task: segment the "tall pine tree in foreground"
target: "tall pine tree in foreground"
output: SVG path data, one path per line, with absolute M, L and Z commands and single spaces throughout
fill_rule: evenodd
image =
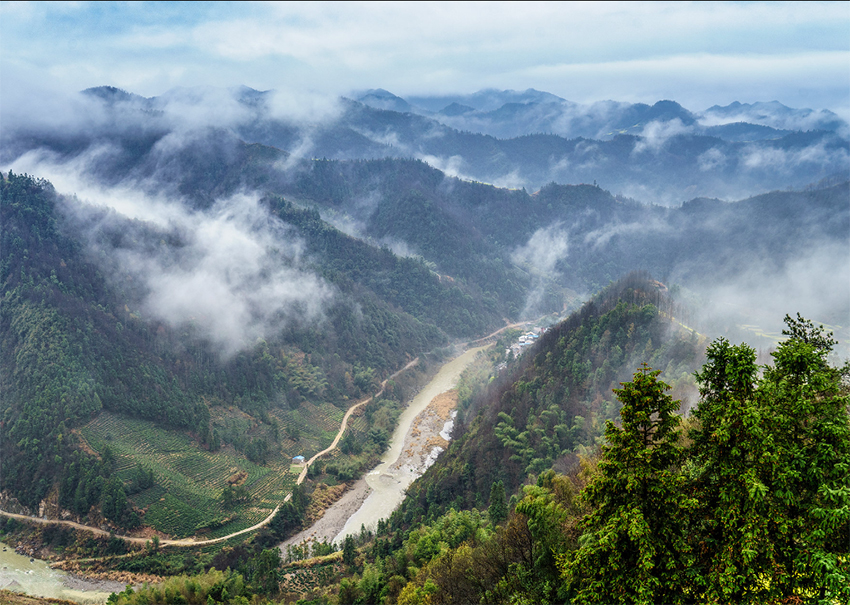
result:
M 756 403 L 757 367 L 755 350 L 745 344 L 732 345 L 722 337 L 711 344 L 706 351 L 707 362 L 696 376 L 702 398 L 694 414 L 698 423 L 690 435 L 692 441 L 687 469 L 699 506 L 692 520 L 698 558 L 694 576 L 696 590 L 709 602 L 743 602 L 759 592 L 761 570 L 768 568 L 773 558 L 773 546 L 769 531 L 769 508 L 766 498 L 766 487 L 762 481 L 764 466 L 771 463 L 763 454 L 770 438 L 763 409 Z
M 848 417 L 847 385 L 842 385 L 841 373 L 826 362 L 835 340 L 798 315 L 797 320 L 786 316 L 788 338 L 773 352 L 774 366 L 765 367 L 762 378 L 758 379 L 754 351 L 746 345 L 733 346 L 721 338 L 707 349 L 708 362 L 697 376 L 702 398 L 695 414 L 700 423 L 691 435 L 688 473 L 700 506 L 691 524 L 697 559 L 693 575 L 693 595 L 706 602 L 762 603 L 827 603 L 850 602 L 850 424 Z
M 614 392 L 622 403 L 622 429 L 608 421 L 606 437 L 610 445 L 604 446 L 598 476 L 586 489 L 585 498 L 593 510 L 582 522 L 584 529 L 579 549 L 560 558 L 564 577 L 576 603 L 678 603 L 686 601 L 683 590 L 690 557 L 684 522 L 695 503 L 687 497 L 677 466 L 681 460 L 681 451 L 677 445 L 680 420 L 676 413 L 680 403 L 665 393 L 671 387 L 657 379 L 659 373 L 644 365 L 634 376 L 634 380 Z
M 765 481 L 773 498 L 771 517 L 776 560 L 770 586 L 776 587 L 771 596 L 784 600 L 794 599 L 811 602 L 850 602 L 850 454 L 850 423 L 848 413 L 847 385 L 841 386 L 841 372 L 828 364 L 827 357 L 836 341 L 798 314 L 796 320 L 786 316 L 787 329 L 782 333 L 790 337 L 773 353 L 774 367 L 766 368 L 760 390 L 760 397 L 768 411 L 773 441 Z

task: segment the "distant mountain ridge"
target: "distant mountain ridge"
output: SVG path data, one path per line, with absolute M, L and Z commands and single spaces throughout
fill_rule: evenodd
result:
M 724 120 L 728 123 L 742 121 L 779 129 L 788 129 L 795 130 L 804 129 L 836 131 L 847 128 L 848 124 L 833 112 L 825 109 L 815 110 L 806 108 L 798 109 L 790 108 L 776 101 L 766 102 L 758 102 L 749 104 L 736 101 L 724 107 L 715 105 L 701 113 L 705 121 Z
M 776 101 L 750 103 L 735 102 L 723 107 L 716 105 L 702 111 L 692 112 L 671 100 L 661 100 L 654 104 L 602 101 L 587 105 L 581 105 L 551 94 L 533 89 L 522 91 L 487 89 L 470 95 L 413 96 L 406 99 L 384 90 L 355 94 L 353 98 L 374 108 L 453 118 L 462 114 L 465 119 L 441 120 L 445 124 L 459 129 L 502 137 L 512 137 L 539 132 L 551 133 L 570 138 L 577 137 L 598 138 L 626 132 L 640 134 L 643 127 L 654 121 L 667 122 L 678 119 L 686 126 L 697 126 L 696 132 L 705 132 L 705 128 L 739 122 L 771 129 L 777 137 L 794 130 L 816 130 L 837 131 L 848 127 L 846 122 L 830 110 L 798 109 L 790 108 Z M 453 104 L 473 110 L 446 113 L 445 109 Z M 386 101 L 393 98 L 392 107 Z M 721 138 L 727 139 L 723 134 L 715 134 Z
M 411 105 L 430 111 L 437 111 L 446 106 L 453 103 L 469 106 L 479 111 L 494 111 L 507 104 L 554 103 L 564 103 L 574 105 L 562 98 L 550 93 L 530 88 L 524 91 L 485 89 L 472 94 L 462 95 L 427 96 L 411 96 L 407 100 Z
M 650 105 L 605 101 L 582 107 L 541 91 L 483 91 L 469 96 L 439 97 L 426 109 L 395 95 L 380 88 L 364 92 L 359 100 L 339 99 L 317 112 L 304 111 L 273 91 L 257 91 L 243 86 L 229 89 L 200 88 L 172 90 L 158 97 L 146 98 L 108 87 L 85 90 L 82 96 L 92 107 L 83 115 L 69 117 L 77 125 L 61 131 L 17 124 L 3 130 L 0 161 L 8 163 L 37 148 L 68 157 L 90 147 L 92 141 L 110 141 L 131 156 L 157 143 L 170 132 L 169 142 L 206 139 L 210 154 L 228 137 L 278 148 L 297 158 L 359 159 L 418 158 L 451 175 L 507 187 L 536 190 L 548 183 L 596 183 L 615 193 L 650 203 L 676 204 L 693 197 L 740 198 L 770 190 L 803 187 L 826 178 L 850 176 L 850 144 L 845 123 L 832 113 L 790 109 L 776 104 L 732 105 L 695 114 L 671 100 Z M 773 125 L 741 121 L 747 115 Z M 778 112 L 773 120 L 761 119 L 771 110 Z

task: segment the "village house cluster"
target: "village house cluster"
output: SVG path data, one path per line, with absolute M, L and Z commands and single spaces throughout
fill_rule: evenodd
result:
M 518 341 L 505 349 L 506 359 L 517 358 L 530 346 L 535 343 L 540 336 L 545 333 L 546 329 L 536 326 L 528 332 L 519 336 Z

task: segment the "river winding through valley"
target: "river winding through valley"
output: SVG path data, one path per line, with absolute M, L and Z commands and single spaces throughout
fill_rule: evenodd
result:
M 387 518 L 400 504 L 409 485 L 427 469 L 426 464 L 411 464 L 402 459 L 406 438 L 411 430 L 415 418 L 428 407 L 434 398 L 454 388 L 463 370 L 474 360 L 476 355 L 487 347 L 478 347 L 470 349 L 443 365 L 437 374 L 413 399 L 400 416 L 397 426 L 392 436 L 389 447 L 382 457 L 381 463 L 366 476 L 365 480 L 371 491 L 355 513 L 349 517 L 341 531 L 336 535 L 334 542 L 340 543 L 347 535 L 359 533 L 361 525 L 373 530 L 378 520 Z
M 297 543 L 312 534 L 316 538 L 316 527 L 325 522 L 324 537 L 339 543 L 349 534 L 359 533 L 361 525 L 373 530 L 379 519 L 387 518 L 403 500 L 406 488 L 428 468 L 440 450 L 429 444 L 424 455 L 412 455 L 411 432 L 418 431 L 419 425 L 413 423 L 435 398 L 454 388 L 462 372 L 487 345 L 469 349 L 443 365 L 434 377 L 424 386 L 403 411 L 380 464 L 358 483 L 354 489 L 326 511 L 325 515 L 311 528 L 284 543 Z M 123 585 L 113 582 L 90 581 L 50 568 L 47 562 L 16 554 L 12 548 L 0 543 L 0 587 L 43 597 L 61 598 L 81 603 L 104 603 L 110 592 L 123 590 Z M 453 421 L 448 417 L 431 437 L 439 437 L 445 443 Z M 173 541 L 182 545 L 189 545 L 190 541 Z

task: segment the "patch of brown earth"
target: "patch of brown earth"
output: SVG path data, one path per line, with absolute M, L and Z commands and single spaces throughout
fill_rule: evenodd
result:
M 452 389 L 434 397 L 425 409 L 416 416 L 405 438 L 402 454 L 393 466 L 395 468 L 400 468 L 407 465 L 423 469 L 427 459 L 434 448 L 439 447 L 444 449 L 448 448 L 448 441 L 439 435 L 446 423 L 451 419 L 451 413 L 455 410 L 458 400 L 458 394 L 456 389 Z
M 225 481 L 229 484 L 233 486 L 240 486 L 245 482 L 248 477 L 248 473 L 245 471 L 240 471 L 233 474 Z
M 75 435 L 77 438 L 80 448 L 88 454 L 100 460 L 100 455 L 91 447 L 78 429 L 72 429 L 71 433 Z
M 450 417 L 452 411 L 456 409 L 459 397 L 457 389 L 452 389 L 435 397 L 429 404 L 426 409 L 431 410 L 437 414 L 443 421 L 447 421 Z
M 308 527 L 320 519 L 325 513 L 349 488 L 350 484 L 343 484 L 335 486 L 328 486 L 324 484 L 318 484 L 311 495 L 310 503 L 306 509 L 304 519 L 305 523 Z
M 282 568 L 285 569 L 308 569 L 317 566 L 326 564 L 330 562 L 341 562 L 342 556 L 342 551 L 336 551 L 336 552 L 323 556 L 313 557 L 287 563 L 283 563 Z M 285 578 L 290 578 L 295 574 L 291 573 L 284 573 Z
M 45 604 L 54 605 L 77 605 L 71 601 L 49 598 L 29 596 L 6 590 L 0 590 L 0 603 L 7 605 L 41 605 Z
M 141 538 L 152 539 L 155 535 L 161 539 L 169 539 L 172 537 L 170 535 L 155 529 L 149 526 L 143 526 L 135 530 L 130 534 L 133 537 L 137 537 Z
M 114 590 L 119 584 L 123 586 L 130 585 L 140 585 L 145 583 L 154 584 L 163 582 L 163 578 L 152 574 L 136 573 L 125 571 L 111 570 L 103 568 L 110 562 L 87 562 L 84 567 L 76 561 L 62 561 L 50 565 L 54 568 L 63 570 L 75 575 L 66 582 L 70 587 L 85 590 L 99 589 Z M 114 583 L 109 586 L 105 583 Z
M 426 449 L 429 450 L 435 447 L 440 447 L 446 449 L 449 444 L 448 440 L 444 439 L 438 434 L 429 438 L 426 443 Z

